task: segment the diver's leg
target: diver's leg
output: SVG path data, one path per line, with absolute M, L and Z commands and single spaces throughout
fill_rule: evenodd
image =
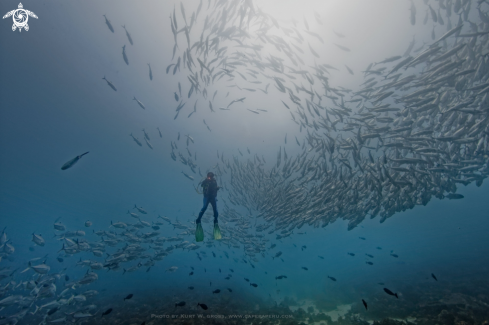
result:
M 213 199 L 209 199 L 210 202 L 212 206 L 214 214 L 214 223 L 218 223 L 218 213 L 216 201 L 216 198 L 211 198 Z
M 196 221 L 196 223 L 201 223 L 201 219 L 207 208 L 209 203 L 209 200 L 205 197 L 204 196 L 203 202 L 203 206 Z

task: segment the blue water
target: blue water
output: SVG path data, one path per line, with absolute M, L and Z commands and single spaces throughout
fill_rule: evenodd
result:
M 39 19 L 29 18 L 30 31 L 11 32 L 11 17 L 0 22 L 0 223 L 15 249 L 10 260 L 3 258 L 0 267 L 20 268 L 12 279 L 17 282 L 31 279 L 34 272 L 18 273 L 26 268 L 28 259 L 45 256 L 52 273 L 61 272 L 73 279 L 81 278 L 88 268 L 75 266 L 79 258 L 103 261 L 89 253 L 77 254 L 60 263 L 55 259 L 62 243 L 54 237 L 53 223 L 58 218 L 70 230 L 84 230 L 88 241 L 100 240 L 91 230 L 109 230 L 110 221 L 135 222 L 126 212 L 137 204 L 148 211 L 145 221 L 156 221 L 159 214 L 189 226 L 201 208 L 202 197 L 193 188 L 199 178 L 192 182 L 180 173 L 190 169 L 170 159 L 172 140 L 185 155 L 185 135 L 190 134 L 196 140 L 189 147 L 203 174 L 218 162 L 217 151 L 228 159 L 248 149 L 266 158 L 271 167 L 287 132 L 289 156 L 299 153 L 292 135 L 303 136 L 283 108 L 277 109 L 273 96 L 247 95 L 247 107 L 266 108 L 270 112 L 257 117 L 250 113 L 229 114 L 217 110 L 225 101 L 214 104 L 215 114 L 211 113 L 205 100 L 199 101 L 197 115 L 187 119 L 195 101 L 190 99 L 179 118 L 174 120 L 176 104 L 173 96 L 179 82 L 188 85 L 184 74 L 166 74 L 165 69 L 171 61 L 173 41 L 168 17 L 173 9 L 173 2 L 95 1 L 64 1 L 24 2 L 24 8 L 34 11 Z M 487 289 L 489 242 L 489 185 L 485 181 L 482 187 L 458 185 L 458 193 L 465 195 L 463 200 L 431 200 L 428 205 L 397 214 L 381 224 L 379 218 L 367 219 L 352 231 L 347 231 L 347 221 L 340 220 L 323 228 L 303 227 L 288 238 L 276 240 L 274 234 L 265 236 L 278 247 L 256 255 L 255 268 L 243 261 L 243 250 L 220 244 L 190 252 L 176 249 L 147 272 L 144 267 L 133 273 L 97 271 L 99 281 L 75 291 L 98 290 L 97 302 L 99 313 L 110 307 L 114 298 L 120 311 L 122 298 L 131 292 L 135 295 L 130 304 L 163 297 L 174 303 L 187 299 L 193 313 L 197 302 L 217 305 L 213 312 L 220 313 L 226 301 L 259 301 L 263 308 L 290 298 L 299 301 L 313 301 L 325 311 L 346 304 L 360 309 L 362 298 L 371 301 L 385 295 L 379 282 L 392 289 L 420 286 L 431 290 L 433 272 L 447 295 L 471 284 Z M 351 36 L 349 45 L 356 50 L 347 59 L 333 53 L 330 58 L 333 65 L 344 59 L 358 72 L 371 62 L 404 52 L 415 31 L 420 43 L 432 32 L 419 23 L 412 30 L 408 20 L 408 2 L 402 7 L 387 1 L 377 1 L 367 8 L 358 7 L 347 23 L 338 18 L 330 23 Z M 353 88 L 362 82 L 361 77 L 339 76 L 333 83 Z M 86 151 L 90 152 L 68 171 L 59 169 L 65 162 Z M 160 236 L 172 237 L 183 231 L 167 225 L 162 227 Z M 17 1 L 0 1 L 1 14 L 18 7 Z M 44 247 L 35 246 L 31 240 L 33 231 L 47 240 Z M 236 88 L 219 89 L 221 96 L 230 90 L 229 99 L 239 97 Z M 143 128 L 149 133 L 154 151 L 145 145 L 142 133 Z M 112 34 L 105 24 L 103 13 L 111 20 L 116 32 Z M 126 25 L 134 40 L 134 47 L 127 40 L 122 24 Z M 130 65 L 124 64 L 121 51 L 125 43 Z M 110 89 L 103 79 L 104 75 L 117 86 L 117 93 Z M 132 99 L 134 95 L 147 106 L 143 111 Z M 0 312 L 6 316 L 18 311 L 15 306 Z M 144 146 L 136 146 L 129 133 L 135 134 Z M 189 13 L 199 2 L 184 2 Z M 28 325 L 32 319 L 41 320 L 39 314 L 22 319 Z M 154 78 L 149 80 L 147 63 L 151 64 Z M 217 287 L 224 292 L 218 297 L 210 292 Z M 337 2 L 340 16 L 349 12 Z M 202 261 L 197 259 L 196 252 L 207 251 Z M 248 278 L 259 286 L 255 289 L 242 279 Z M 179 267 L 175 273 L 165 272 L 171 265 Z M 213 129 L 210 133 L 202 123 L 202 118 Z M 275 276 L 284 274 L 289 278 L 275 281 Z M 90 229 L 84 226 L 85 220 L 94 222 Z M 271 256 L 282 250 L 282 260 Z M 369 32 L 372 40 L 360 41 Z M 204 228 L 209 231 L 213 225 L 204 222 Z M 48 298 L 35 304 L 45 304 L 54 298 Z M 327 279 L 328 275 L 337 278 L 337 283 Z M 138 262 L 131 261 L 123 265 L 130 267 Z M 184 239 L 194 243 L 193 234 Z M 195 275 L 189 276 L 191 266 L 195 268 Z M 19 291 L 15 294 L 29 295 L 29 291 Z M 232 273 L 231 281 L 222 279 Z M 58 293 L 64 288 L 60 279 Z M 218 197 L 227 198 L 225 190 Z M 222 201 L 217 205 L 223 214 Z M 360 16 L 362 9 L 371 10 Z M 194 292 L 186 288 L 195 285 Z M 2 280 L 2 287 L 10 280 Z

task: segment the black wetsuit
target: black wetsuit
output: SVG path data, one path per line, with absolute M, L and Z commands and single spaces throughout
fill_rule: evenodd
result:
M 216 204 L 216 199 L 218 188 L 216 180 L 213 177 L 212 179 L 206 178 L 202 183 L 204 197 L 203 200 L 203 206 L 199 214 L 198 218 L 196 222 L 199 223 L 201 222 L 201 219 L 207 208 L 209 203 L 211 204 L 213 209 L 214 215 L 214 223 L 218 223 L 218 212 Z

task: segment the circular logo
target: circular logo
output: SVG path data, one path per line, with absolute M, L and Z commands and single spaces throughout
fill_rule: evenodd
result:
M 21 9 L 17 9 L 14 14 L 13 17 L 14 22 L 18 27 L 22 27 L 26 25 L 28 20 L 28 16 L 25 10 Z

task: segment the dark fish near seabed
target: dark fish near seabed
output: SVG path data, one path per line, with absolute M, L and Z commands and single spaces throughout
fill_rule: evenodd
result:
M 125 302 L 126 298 L 128 300 L 132 298 L 133 296 L 133 294 L 130 294 L 123 299 Z
M 214 294 L 220 293 L 220 289 L 217 289 L 213 291 L 213 295 Z
M 463 195 L 455 193 L 451 193 L 445 196 L 445 197 L 449 199 L 450 200 L 459 199 L 463 199 L 464 197 Z
M 367 304 L 365 300 L 363 299 L 362 298 L 362 302 L 366 310 L 368 310 Z
M 208 309 L 207 305 L 199 303 L 196 305 L 199 306 L 204 310 L 207 310 Z
M 397 293 L 394 293 L 390 290 L 386 288 L 384 288 L 384 291 L 388 294 L 396 297 L 397 299 L 398 297 Z
M 102 317 L 105 315 L 107 315 L 111 313 L 113 309 L 111 308 L 108 309 L 104 312 L 102 313 Z
M 69 169 L 70 168 L 80 160 L 82 156 L 83 156 L 89 153 L 90 152 L 87 152 L 81 155 L 77 156 L 71 160 L 65 163 L 61 168 L 63 170 Z
M 185 301 L 181 301 L 183 302 L 175 303 L 175 307 L 180 306 L 178 307 L 182 307 L 185 306 L 186 302 Z

